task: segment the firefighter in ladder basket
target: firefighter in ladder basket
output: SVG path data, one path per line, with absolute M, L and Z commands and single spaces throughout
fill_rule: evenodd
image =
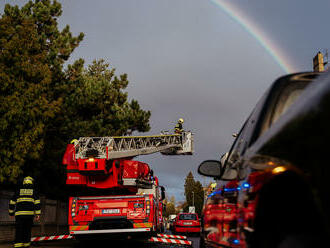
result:
M 16 191 L 9 203 L 9 216 L 15 216 L 15 230 L 16 228 L 14 247 L 29 247 L 31 238 L 31 231 L 34 217 L 37 222 L 40 218 L 41 210 L 40 200 L 38 194 L 35 189 L 34 185 L 33 178 L 29 176 L 24 178 L 22 186 Z
M 175 126 L 175 133 L 177 134 L 181 134 L 183 131 L 183 125 L 184 121 L 181 117 L 178 121 L 178 122 Z

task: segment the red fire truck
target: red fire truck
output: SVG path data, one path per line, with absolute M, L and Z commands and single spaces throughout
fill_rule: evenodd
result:
M 170 135 L 127 137 L 103 137 L 99 138 L 87 137 L 81 138 L 68 145 L 63 158 L 63 163 L 67 169 L 67 177 L 66 184 L 78 187 L 77 194 L 69 198 L 69 212 L 68 222 L 71 236 L 83 237 L 87 235 L 102 234 L 149 235 L 163 230 L 163 205 L 162 201 L 165 197 L 164 187 L 160 186 L 157 177 L 153 173 L 148 164 L 130 159 L 138 155 L 161 152 L 167 155 L 192 154 L 192 136 L 185 135 Z

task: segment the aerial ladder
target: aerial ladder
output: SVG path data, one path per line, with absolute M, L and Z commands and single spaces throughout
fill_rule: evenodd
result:
M 194 151 L 194 137 L 192 131 L 184 131 L 178 134 L 171 134 L 164 132 L 158 135 L 134 136 L 82 137 L 68 144 L 63 159 L 63 163 L 67 169 L 67 176 L 66 185 L 77 185 L 77 195 L 69 196 L 69 206 L 68 221 L 70 234 L 78 238 L 87 235 L 102 234 L 106 235 L 113 234 L 131 235 L 141 233 L 149 235 L 162 231 L 165 191 L 164 187 L 160 186 L 157 178 L 148 164 L 132 159 L 137 156 L 151 154 L 159 152 L 164 155 L 192 155 Z
M 180 134 L 168 134 L 164 133 L 159 135 L 145 136 L 124 136 L 102 137 L 82 137 L 74 142 L 75 154 L 75 159 L 83 159 L 91 157 L 110 160 L 110 159 L 131 158 L 140 155 L 145 155 L 160 152 L 164 155 L 192 155 L 194 150 L 193 141 L 193 134 L 190 132 L 183 132 Z
M 115 189 L 122 188 L 129 185 L 133 186 L 137 183 L 148 180 L 148 178 L 153 173 L 149 166 L 135 165 L 141 169 L 137 169 L 141 175 L 138 179 L 131 178 L 129 181 L 125 176 L 133 165 L 130 161 L 135 157 L 141 155 L 145 155 L 159 152 L 164 155 L 192 155 L 194 150 L 194 141 L 192 132 L 188 131 L 177 134 L 162 133 L 158 135 L 144 136 L 119 136 L 97 137 L 82 137 L 73 141 L 73 143 L 68 145 L 62 161 L 67 167 L 67 177 L 66 184 L 71 185 L 84 185 L 93 188 L 111 188 Z M 118 177 L 125 177 L 119 181 Z M 143 171 L 142 167 L 147 168 Z

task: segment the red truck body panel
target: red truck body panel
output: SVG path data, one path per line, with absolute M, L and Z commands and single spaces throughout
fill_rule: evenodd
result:
M 158 178 L 153 176 L 150 167 L 145 163 L 137 161 L 121 159 L 115 160 L 109 160 L 102 158 L 91 158 L 75 159 L 75 149 L 73 144 L 69 144 L 63 158 L 63 163 L 67 168 L 67 185 L 77 185 L 86 188 L 93 188 L 97 190 L 111 190 L 108 196 L 101 193 L 97 195 L 69 197 L 69 214 L 68 223 L 70 227 L 70 233 L 74 235 L 98 233 L 125 233 L 137 231 L 142 232 L 151 232 L 161 230 L 161 226 L 163 221 L 163 207 L 159 191 Z M 122 195 L 123 189 L 128 194 Z
M 153 202 L 154 198 L 154 195 L 134 196 L 124 196 L 109 196 L 87 197 L 70 197 L 69 203 L 71 207 L 69 210 L 69 222 L 71 234 L 75 234 L 76 231 L 89 230 L 121 229 L 140 228 L 148 228 L 151 232 L 154 228 L 155 218 Z

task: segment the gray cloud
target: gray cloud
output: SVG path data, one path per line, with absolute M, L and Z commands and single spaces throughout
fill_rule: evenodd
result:
M 241 125 L 265 90 L 277 77 L 284 73 L 269 54 L 238 24 L 222 11 L 209 1 L 187 0 L 172 1 L 130 0 L 77 1 L 67 0 L 61 2 L 63 6 L 63 16 L 59 19 L 61 27 L 69 23 L 74 34 L 84 32 L 86 36 L 80 47 L 76 49 L 71 61 L 82 56 L 88 63 L 97 58 L 105 58 L 117 69 L 117 73 L 128 73 L 130 84 L 127 90 L 131 98 L 137 99 L 144 108 L 152 111 L 151 123 L 152 127 L 151 133 L 158 133 L 162 130 L 168 130 L 173 128 L 177 119 L 182 116 L 185 120 L 185 128 L 195 132 L 195 155 L 188 157 L 168 157 L 157 154 L 136 158 L 150 164 L 158 176 L 161 184 L 166 185 L 169 195 L 175 195 L 178 200 L 182 200 L 184 179 L 191 170 L 198 180 L 207 182 L 209 180 L 198 176 L 196 171 L 199 163 L 206 159 L 215 159 L 228 150 L 233 140 L 231 134 L 238 131 Z M 330 44 L 330 36 L 327 32 L 327 12 L 330 6 L 327 0 L 320 0 L 317 4 L 309 0 L 275 1 L 256 0 L 252 1 L 231 0 L 233 4 L 239 8 L 260 26 L 278 46 L 284 49 L 301 70 L 311 69 L 311 60 L 317 50 Z M 0 3 L 0 8 L 5 3 L 17 3 L 21 5 L 24 1 L 5 1 Z

